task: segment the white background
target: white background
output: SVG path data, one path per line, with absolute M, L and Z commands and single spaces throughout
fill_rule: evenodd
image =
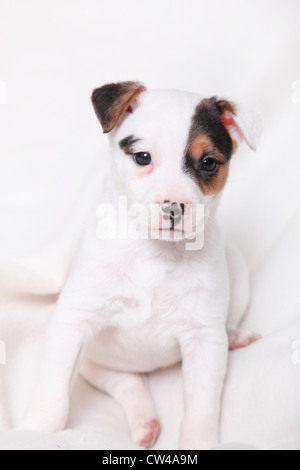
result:
M 55 297 L 19 297 L 20 293 L 57 294 L 63 284 L 87 206 L 105 171 L 106 142 L 90 103 L 91 89 L 111 81 L 140 80 L 148 87 L 181 89 L 239 100 L 261 111 L 265 128 L 258 153 L 254 154 L 244 145 L 234 159 L 220 214 L 222 223 L 243 249 L 253 275 L 253 300 L 247 323 L 265 336 L 257 345 L 232 355 L 223 403 L 222 433 L 223 441 L 241 440 L 250 444 L 270 448 L 299 437 L 299 368 L 291 362 L 292 344 L 300 338 L 299 311 L 300 162 L 299 149 L 300 109 L 300 0 L 179 0 L 0 0 L 0 340 L 6 341 L 8 364 L 0 374 L 0 423 L 19 423 L 29 397 L 42 347 L 45 327 L 54 307 Z M 127 448 L 131 445 L 125 421 L 118 407 L 107 398 L 80 383 L 73 400 L 71 423 L 76 430 L 64 446 L 109 448 L 113 446 Z M 157 446 L 176 449 L 182 405 L 180 371 L 157 373 L 151 381 L 163 420 L 164 432 Z M 34 435 L 19 445 L 57 448 L 57 438 Z M 7 444 L 1 436 L 2 446 L 16 448 L 15 436 Z M 17 291 L 19 300 L 6 300 L 6 294 Z
M 265 132 L 257 158 L 244 149 L 233 165 L 233 175 L 228 185 L 233 195 L 234 213 L 239 215 L 234 228 L 254 265 L 259 254 L 275 240 L 299 202 L 298 191 L 300 172 L 298 145 L 300 106 L 292 103 L 293 85 L 300 77 L 300 44 L 299 23 L 300 5 L 298 0 L 255 0 L 245 3 L 238 0 L 189 0 L 185 1 L 173 0 L 54 0 L 50 2 L 34 0 L 0 0 L 0 93 L 6 87 L 6 105 L 0 104 L 0 244 L 6 251 L 19 256 L 31 250 L 30 230 L 40 234 L 40 243 L 45 244 L 53 223 L 46 213 L 55 212 L 56 222 L 63 224 L 74 198 L 74 190 L 67 189 L 86 182 L 91 168 L 101 168 L 100 146 L 106 145 L 88 99 L 93 88 L 110 81 L 139 79 L 149 87 L 186 89 L 210 96 L 215 94 L 233 99 L 238 99 L 257 108 L 264 118 Z M 249 210 L 251 217 L 251 240 L 259 238 L 258 244 L 249 241 Z M 18 219 L 12 235 L 13 213 Z M 262 232 L 261 222 L 269 224 Z M 20 228 L 27 236 L 21 237 Z M 249 190 L 253 199 L 249 203 Z

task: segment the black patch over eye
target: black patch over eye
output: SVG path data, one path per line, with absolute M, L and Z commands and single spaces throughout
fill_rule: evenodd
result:
M 142 166 L 147 166 L 151 164 L 152 163 L 152 159 L 150 154 L 146 152 L 139 152 L 133 154 L 134 161 L 139 165 Z
M 220 164 L 215 158 L 207 156 L 202 159 L 200 168 L 202 172 L 213 174 L 211 173 L 215 173 L 218 169 Z

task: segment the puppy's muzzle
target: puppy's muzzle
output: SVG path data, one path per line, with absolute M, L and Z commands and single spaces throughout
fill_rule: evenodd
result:
M 186 208 L 185 204 L 181 203 L 171 203 L 170 201 L 166 201 L 162 204 L 161 208 L 161 212 L 162 210 L 164 220 L 168 220 L 171 222 L 171 226 L 173 227 L 181 222 L 186 210 Z

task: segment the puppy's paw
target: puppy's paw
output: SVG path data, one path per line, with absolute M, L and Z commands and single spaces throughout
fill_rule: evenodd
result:
M 54 433 L 58 432 L 63 431 L 64 427 L 64 422 L 58 422 L 49 417 L 45 416 L 42 418 L 31 416 L 32 417 L 27 416 L 22 422 L 15 430 L 18 431 L 31 431 L 45 433 Z
M 152 419 L 139 426 L 133 432 L 133 439 L 140 447 L 149 448 L 153 446 L 158 438 L 160 434 L 161 427 L 159 421 L 156 419 Z
M 182 423 L 179 445 L 179 450 L 185 451 L 194 450 L 211 450 L 215 448 L 219 443 L 217 426 L 215 428 L 211 423 L 209 419 L 206 423 L 198 424 L 202 422 L 199 416 L 195 420 L 195 416 L 185 417 Z
M 212 440 L 196 439 L 190 438 L 188 439 L 181 439 L 179 446 L 179 450 L 183 451 L 196 450 L 212 450 L 217 447 L 219 443 L 218 442 L 217 440 Z
M 15 430 L 20 431 L 35 431 L 47 433 L 53 433 L 62 431 L 64 428 L 68 417 L 69 403 L 68 395 L 62 393 L 58 398 L 53 393 L 48 396 L 42 394 L 35 396 L 26 412 L 23 420 L 20 426 Z
M 261 339 L 261 335 L 254 333 L 250 330 L 246 329 L 238 329 L 236 330 L 232 330 L 228 332 L 229 340 L 229 350 L 232 351 L 240 348 L 244 348 Z

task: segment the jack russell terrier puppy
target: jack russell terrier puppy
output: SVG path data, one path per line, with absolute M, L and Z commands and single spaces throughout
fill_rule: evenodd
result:
M 182 362 L 185 399 L 185 409 L 179 445 L 181 449 L 210 449 L 218 444 L 221 395 L 227 366 L 228 350 L 246 346 L 259 338 L 254 333 L 237 329 L 249 303 L 250 292 L 247 268 L 238 250 L 232 244 L 224 242 L 216 220 L 216 210 L 228 176 L 231 157 L 243 139 L 255 151 L 259 129 L 258 120 L 247 111 L 230 102 L 177 91 L 148 90 L 137 81 L 106 85 L 93 91 L 92 101 L 104 133 L 110 133 L 111 155 L 111 169 L 103 203 L 112 208 L 119 223 L 117 236 L 99 236 L 99 225 L 112 235 L 116 220 L 100 217 L 94 212 L 88 221 L 83 239 L 68 280 L 61 294 L 48 331 L 44 359 L 33 398 L 20 428 L 51 432 L 62 430 L 67 422 L 71 389 L 79 372 L 92 386 L 113 396 L 125 411 L 133 439 L 139 446 L 148 447 L 154 444 L 160 432 L 160 423 L 147 383 L 147 373 Z M 125 216 L 121 213 L 120 196 L 130 207 Z M 194 250 L 192 242 L 200 233 L 204 241 Z M 137 209 L 132 210 L 131 204 L 145 209 L 137 224 Z M 125 222 L 131 224 L 131 236 L 125 235 Z M 199 222 L 195 216 L 199 207 L 203 209 Z

